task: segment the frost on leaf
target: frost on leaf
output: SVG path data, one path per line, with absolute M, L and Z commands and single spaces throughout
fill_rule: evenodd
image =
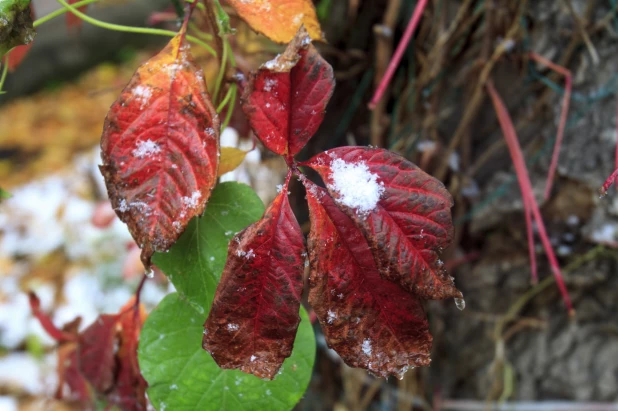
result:
M 255 134 L 268 149 L 280 155 L 295 155 L 300 151 L 317 130 L 323 120 L 326 106 L 334 90 L 334 80 L 332 68 L 319 54 L 312 44 L 305 29 L 301 29 L 283 54 L 265 64 L 253 73 L 241 99 L 241 105 Z
M 180 36 L 175 36 L 163 50 L 139 68 L 108 113 L 101 141 L 103 164 L 101 168 L 113 206 L 119 216 L 127 225 L 136 242 L 142 249 L 142 260 L 147 269 L 154 251 L 167 251 L 184 230 L 190 219 L 202 213 L 217 179 L 219 121 L 206 89 L 201 69 L 193 63 L 189 51 Z
M 290 42 L 299 28 L 303 25 L 306 27 L 312 39 L 322 41 L 323 37 L 312 0 L 226 0 L 238 13 L 240 17 L 244 20 L 256 31 L 262 33 L 275 42 L 284 43 Z
M 453 204 L 452 198 L 442 183 L 400 156 L 387 150 L 362 147 L 341 147 L 315 156 L 306 163 L 320 174 L 338 206 L 353 219 L 367 240 L 379 271 L 382 277 L 401 284 L 406 289 L 424 299 L 462 298 L 461 292 L 455 287 L 454 282 L 443 266 L 438 254 L 452 242 L 453 230 L 450 208 Z M 356 192 L 367 192 L 366 198 L 355 196 Z M 355 170 L 360 177 L 352 177 L 348 170 Z M 340 172 L 348 177 L 344 179 L 339 177 Z
M 400 377 L 411 367 L 428 365 L 432 338 L 429 332 L 428 323 L 421 303 L 418 297 L 406 291 L 399 285 L 381 278 L 366 240 L 361 232 L 350 218 L 339 209 L 327 192 L 306 181 L 311 224 L 308 246 L 311 264 L 309 301 L 316 313 L 323 329 L 328 345 L 335 350 L 349 366 L 363 368 L 382 377 L 393 375 Z
M 290 357 L 300 317 L 299 312 L 303 284 L 304 258 L 300 256 L 305 252 L 303 235 L 289 204 L 286 182 L 285 190 L 281 192 L 267 209 L 262 219 L 245 229 L 229 244 L 227 261 L 218 287 L 210 313 L 204 325 L 203 347 L 209 352 L 220 367 L 227 369 L 238 369 L 262 378 L 271 379 L 275 377 L 285 358 Z

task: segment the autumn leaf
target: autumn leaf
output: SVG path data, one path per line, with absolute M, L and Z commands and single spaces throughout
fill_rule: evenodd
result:
M 243 230 L 230 242 L 226 264 L 208 317 L 204 325 L 203 347 L 209 352 L 220 367 L 226 369 L 238 369 L 262 378 L 273 379 L 285 359 L 290 356 L 299 321 L 300 300 L 303 286 L 304 261 L 306 255 L 303 236 L 289 203 L 287 193 L 289 178 L 283 188 L 260 220 Z
M 32 47 L 33 42 L 25 45 L 21 45 L 14 48 L 7 54 L 6 59 L 7 59 L 8 71 L 12 72 L 19 66 L 26 56 Z
M 221 147 L 221 152 L 219 168 L 218 172 L 218 176 L 221 176 L 226 173 L 235 170 L 243 161 L 245 157 L 248 152 L 234 147 Z
M 425 299 L 462 298 L 461 292 L 455 287 L 453 279 L 448 275 L 438 254 L 452 242 L 453 230 L 450 208 L 453 204 L 452 197 L 442 183 L 399 155 L 383 149 L 360 147 L 341 147 L 317 155 L 305 163 L 319 173 L 338 206 L 353 219 L 366 238 L 382 277 L 401 284 L 406 289 Z
M 100 315 L 97 320 L 82 332 L 79 339 L 77 350 L 77 355 L 80 371 L 97 392 L 102 393 L 106 392 L 113 387 L 116 373 L 115 349 L 118 315 Z
M 334 81 L 332 68 L 319 54 L 311 43 L 306 31 L 301 28 L 284 53 L 273 60 L 262 65 L 251 77 L 241 99 L 241 104 L 255 134 L 268 149 L 280 155 L 293 156 L 299 152 L 318 129 L 324 117 L 326 107 L 334 89 Z
M 244 20 L 256 31 L 263 34 L 272 40 L 279 43 L 287 43 L 291 41 L 300 27 L 304 25 L 312 39 L 317 40 L 324 40 L 313 2 L 308 0 L 226 0 L 236 10 L 240 17 Z
M 30 4 L 30 0 L 0 0 L 0 58 L 2 58 L 8 51 L 17 46 L 31 43 L 36 33 L 33 26 Z
M 409 293 L 397 284 L 381 278 L 366 240 L 353 221 L 340 210 L 325 190 L 304 179 L 307 192 L 311 224 L 308 246 L 311 265 L 309 301 L 317 315 L 329 346 L 334 349 L 349 366 L 360 367 L 383 377 L 394 375 L 400 378 L 411 367 L 428 365 L 430 361 L 431 337 L 426 316 L 421 302 L 418 297 Z
M 114 392 L 110 394 L 113 398 L 113 402 L 118 405 L 124 410 L 146 410 L 147 408 L 145 397 L 146 393 L 147 384 L 141 374 L 137 357 L 138 343 L 141 330 L 146 318 L 145 308 L 140 304 L 139 308 L 136 310 L 134 297 L 121 309 L 118 321 L 119 328 L 118 337 L 118 349 L 116 356 L 119 365 L 119 369 L 116 377 L 115 388 Z
M 103 164 L 101 168 L 112 204 L 121 220 L 127 224 L 133 237 L 142 250 L 141 260 L 149 268 L 151 255 L 156 251 L 167 251 L 184 230 L 191 218 L 201 214 L 216 182 L 218 163 L 219 120 L 206 89 L 202 70 L 193 63 L 187 44 L 180 33 L 158 54 L 141 66 L 111 108 L 106 118 L 101 143 Z
M 66 25 L 69 29 L 73 27 L 79 28 L 82 24 L 82 22 L 81 18 L 70 12 L 66 13 Z M 77 7 L 77 10 L 83 13 L 85 13 L 87 8 L 87 5 L 83 5 L 85 6 Z M 68 0 L 67 2 L 72 5 L 80 1 L 81 0 Z

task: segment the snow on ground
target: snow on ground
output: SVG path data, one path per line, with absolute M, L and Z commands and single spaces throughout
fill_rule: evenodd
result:
M 88 326 L 101 313 L 116 313 L 132 296 L 140 277 L 127 281 L 121 277 L 123 263 L 132 240 L 126 226 L 116 218 L 109 227 L 102 229 L 94 226 L 91 220 L 96 206 L 95 195 L 105 199 L 104 183 L 98 170 L 99 150 L 81 156 L 65 171 L 11 190 L 12 197 L 0 204 L 0 352 L 7 350 L 8 354 L 0 357 L 0 390 L 35 395 L 52 394 L 56 387 L 55 371 L 53 347 L 55 343 L 45 332 L 31 314 L 26 291 L 32 289 L 40 298 L 43 311 L 48 312 L 56 325 L 61 326 L 78 316 L 82 317 L 82 328 Z M 67 261 L 61 280 L 35 277 L 32 273 L 37 266 L 45 270 L 46 260 L 51 254 L 63 252 Z M 151 309 L 172 289 L 148 281 L 143 289 L 142 301 Z M 41 361 L 24 349 L 33 338 L 49 352 Z M 12 397 L 1 397 L 0 410 L 12 409 Z

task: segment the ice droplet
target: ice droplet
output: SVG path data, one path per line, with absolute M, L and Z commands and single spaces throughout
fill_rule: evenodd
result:
M 150 279 L 154 278 L 154 271 L 151 269 L 149 269 L 145 271 L 145 276 Z
M 454 300 L 456 307 L 460 310 L 464 310 L 465 308 L 465 300 L 462 298 L 455 298 Z

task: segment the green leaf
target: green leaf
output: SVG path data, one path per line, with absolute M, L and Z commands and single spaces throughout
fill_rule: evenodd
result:
M 34 39 L 35 33 L 32 23 L 30 8 L 30 0 L 0 0 L 0 58 L 14 47 L 29 43 Z
M 181 295 L 199 311 L 207 312 L 210 308 L 226 260 L 228 243 L 235 234 L 260 218 L 264 211 L 264 204 L 248 185 L 232 182 L 226 182 L 216 186 L 210 198 L 204 215 L 191 221 L 183 234 L 169 252 L 156 254 L 153 258 L 154 264 L 165 273 Z
M 12 197 L 11 193 L 5 190 L 0 187 L 0 200 L 3 199 L 7 199 Z
M 211 306 L 218 283 L 226 261 L 228 244 L 235 234 L 260 218 L 264 211 L 264 204 L 249 186 L 233 182 L 218 184 L 213 192 L 204 215 L 191 221 L 186 230 L 169 252 L 155 255 L 153 261 L 171 280 L 178 292 L 167 296 L 149 316 L 141 332 L 138 353 L 140 368 L 149 385 L 148 396 L 157 409 L 208 410 L 232 409 L 237 410 L 289 410 L 297 403 L 305 391 L 311 376 L 315 355 L 315 338 L 306 311 L 301 308 L 301 321 L 291 357 L 284 362 L 281 373 L 272 381 L 265 381 L 237 370 L 222 370 L 202 347 L 203 325 Z
M 149 383 L 148 396 L 157 410 L 252 410 L 289 410 L 299 401 L 306 389 L 310 379 L 315 358 L 315 340 L 312 327 L 305 310 L 301 307 L 301 321 L 291 357 L 285 360 L 280 372 L 273 381 L 265 381 L 237 370 L 221 370 L 212 358 L 201 346 L 204 315 L 194 309 L 194 304 L 188 304 L 179 294 L 175 293 L 167 296 L 149 316 L 141 331 L 138 358 L 142 374 Z

